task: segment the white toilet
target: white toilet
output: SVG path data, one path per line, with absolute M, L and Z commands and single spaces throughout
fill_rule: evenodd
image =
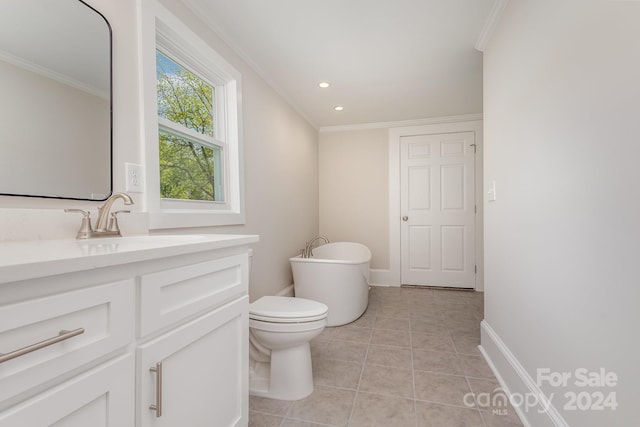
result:
M 299 400 L 311 394 L 314 388 L 310 349 L 309 342 L 325 329 L 328 307 L 324 304 L 303 298 L 271 296 L 264 296 L 251 304 L 249 309 L 250 343 L 250 395 L 286 400 Z

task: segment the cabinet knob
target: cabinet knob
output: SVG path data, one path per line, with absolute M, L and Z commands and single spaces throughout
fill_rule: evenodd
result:
M 407 220 L 408 222 L 408 216 L 404 216 L 403 215 L 402 220 L 406 222 Z

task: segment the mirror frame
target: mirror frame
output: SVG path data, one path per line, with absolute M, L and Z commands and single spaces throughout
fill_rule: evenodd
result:
M 0 192 L 0 196 L 12 196 L 34 198 L 54 199 L 65 200 L 75 200 L 101 202 L 107 200 L 113 192 L 113 103 L 113 33 L 111 25 L 106 17 L 102 13 L 92 6 L 82 0 L 75 0 L 94 12 L 101 17 L 107 27 L 108 33 L 108 40 L 109 48 L 108 52 L 109 70 L 109 88 L 108 92 L 109 96 L 109 185 L 108 192 L 104 199 L 94 199 L 78 197 L 58 196 L 43 195 L 6 193 Z

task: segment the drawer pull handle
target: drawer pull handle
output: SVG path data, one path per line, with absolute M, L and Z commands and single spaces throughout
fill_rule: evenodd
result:
M 58 336 L 53 337 L 42 341 L 5 354 L 0 354 L 0 363 L 2 363 L 35 351 L 71 338 L 84 333 L 85 332 L 84 328 L 79 328 L 71 331 L 65 330 L 61 330 Z
M 162 413 L 162 362 L 157 362 L 156 365 L 150 368 L 150 371 L 156 373 L 156 385 L 155 389 L 156 399 L 156 404 L 151 404 L 149 407 L 150 410 L 156 411 L 156 417 L 161 417 Z

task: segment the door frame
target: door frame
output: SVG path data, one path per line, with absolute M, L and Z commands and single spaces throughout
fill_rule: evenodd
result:
M 389 252 L 390 256 L 389 263 L 389 278 L 392 286 L 401 286 L 401 198 L 400 177 L 401 173 L 400 164 L 400 140 L 402 136 L 464 132 L 474 132 L 476 145 L 475 168 L 475 194 L 477 213 L 475 217 L 475 262 L 477 269 L 475 291 L 484 291 L 483 240 L 483 151 L 483 120 L 475 120 L 447 123 L 443 123 L 389 128 Z

